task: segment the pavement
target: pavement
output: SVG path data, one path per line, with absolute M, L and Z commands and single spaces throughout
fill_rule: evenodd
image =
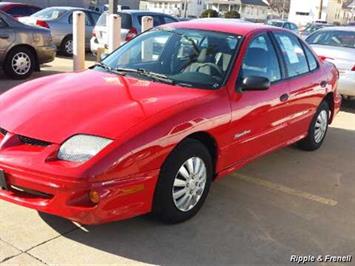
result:
M 208 198 L 204 206 L 196 217 L 182 224 L 170 226 L 161 224 L 149 216 L 138 217 L 130 220 L 95 226 L 81 226 L 60 218 L 44 214 L 12 204 L 0 200 L 0 264 L 9 265 L 45 265 L 66 264 L 81 265 L 100 264 L 131 265 L 143 264 L 170 265 L 289 265 L 291 255 L 306 256 L 310 255 L 355 256 L 355 147 L 355 101 L 347 101 L 329 130 L 327 138 L 320 150 L 313 152 L 305 152 L 293 147 L 282 149 L 255 161 L 233 174 L 213 184 Z M 36 77 L 64 71 L 70 71 L 70 60 L 58 57 L 55 62 L 44 67 L 42 72 L 34 75 Z M 6 80 L 0 73 L 0 90 L 4 91 L 22 82 Z M 341 263 L 320 263 L 320 265 L 341 265 Z

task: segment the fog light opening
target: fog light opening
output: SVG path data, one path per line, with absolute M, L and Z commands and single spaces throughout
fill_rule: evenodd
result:
M 96 191 L 93 190 L 89 192 L 89 198 L 91 202 L 95 204 L 99 203 L 100 199 L 100 194 Z

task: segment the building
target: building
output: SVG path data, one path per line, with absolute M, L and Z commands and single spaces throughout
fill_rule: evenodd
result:
M 44 8 L 44 7 L 57 6 L 69 6 L 80 7 L 89 8 L 90 6 L 99 7 L 103 6 L 106 4 L 108 4 L 108 0 L 8 0 L 12 2 L 26 3 L 35 5 Z M 119 5 L 123 5 L 128 6 L 132 9 L 138 9 L 139 7 L 139 0 L 119 0 Z
M 266 20 L 269 12 L 270 11 L 268 2 L 264 0 L 206 0 L 206 8 L 215 10 L 222 14 L 228 11 L 234 10 L 238 11 L 241 15 L 241 17 L 247 20 L 258 22 Z
M 161 12 L 172 15 L 182 17 L 195 17 L 193 18 L 199 17 L 204 9 L 205 4 L 205 0 L 147 0 L 145 1 L 141 1 L 140 5 L 140 9 L 153 11 L 157 12 Z M 185 10 L 185 1 L 187 5 Z
M 290 8 L 290 0 L 270 0 L 268 1 L 270 6 L 271 12 L 272 17 L 270 15 L 270 18 L 278 18 L 286 19 L 288 16 Z
M 348 1 L 344 1 L 343 6 L 343 10 L 344 10 L 342 22 L 343 24 L 354 23 L 355 21 L 355 0 L 346 0 Z
M 327 12 L 328 0 L 291 0 L 290 5 L 290 10 L 288 19 L 292 22 L 296 23 L 300 26 L 303 26 L 309 23 L 317 21 L 326 21 L 327 17 Z M 322 8 L 320 7 L 322 2 Z

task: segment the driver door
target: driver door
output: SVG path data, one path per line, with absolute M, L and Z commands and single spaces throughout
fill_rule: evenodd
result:
M 259 156 L 279 146 L 286 138 L 283 133 L 284 119 L 287 115 L 287 99 L 283 98 L 287 90 L 288 82 L 284 80 L 281 65 L 274 44 L 266 32 L 255 36 L 250 42 L 239 73 L 236 91 L 232 98 L 231 105 L 232 109 L 231 138 L 232 143 L 230 147 L 229 158 L 231 164 L 239 164 Z M 262 91 L 238 91 L 238 85 L 244 78 L 251 76 L 267 77 L 271 82 L 269 89 Z

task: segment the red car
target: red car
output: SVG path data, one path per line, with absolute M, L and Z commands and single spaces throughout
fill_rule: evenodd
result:
M 86 224 L 95 224 L 124 219 L 152 212 L 166 222 L 173 223 L 185 221 L 197 213 L 206 199 L 211 182 L 231 173 L 257 157 L 297 142 L 303 150 L 316 150 L 323 143 L 328 127 L 340 107 L 341 99 L 337 90 L 338 72 L 332 64 L 319 60 L 307 44 L 293 33 L 283 29 L 249 23 L 238 24 L 222 20 L 196 20 L 165 25 L 142 34 L 119 48 L 100 63 L 83 72 L 59 74 L 27 82 L 7 92 L 0 97 L 0 123 L 1 133 L 0 158 L 0 199 Z
M 1 2 L 0 5 L 0 10 L 1 10 L 16 18 L 22 17 L 29 16 L 41 10 L 39 7 L 27 4 L 21 3 L 5 2 Z

